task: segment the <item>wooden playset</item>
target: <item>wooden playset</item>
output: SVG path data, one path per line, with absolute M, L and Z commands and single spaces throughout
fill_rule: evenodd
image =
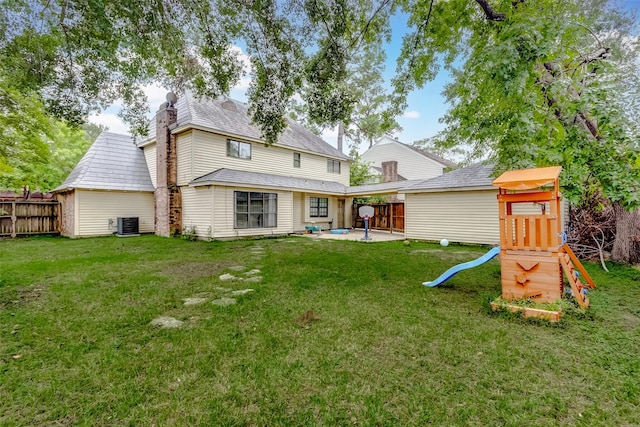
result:
M 566 235 L 563 231 L 561 195 L 559 189 L 560 166 L 542 168 L 510 171 L 506 172 L 492 182 L 499 188 L 498 200 L 499 208 L 501 277 L 502 281 L 502 298 L 510 301 L 524 299 L 542 303 L 552 303 L 563 297 L 564 293 L 563 272 L 580 307 L 584 310 L 590 305 L 584 288 L 595 288 L 595 284 L 566 242 Z M 522 309 L 526 316 L 536 316 L 535 310 L 531 311 L 517 306 L 509 306 L 508 309 Z M 528 214 L 532 203 L 539 206 L 540 214 Z M 576 268 L 580 273 L 586 283 L 582 282 L 580 276 L 576 273 Z

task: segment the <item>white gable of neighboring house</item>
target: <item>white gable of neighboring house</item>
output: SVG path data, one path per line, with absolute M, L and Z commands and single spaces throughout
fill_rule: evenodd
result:
M 388 136 L 382 136 L 371 148 L 360 156 L 363 161 L 371 163 L 372 167 L 381 168 L 383 162 L 390 161 L 398 161 L 398 174 L 408 180 L 419 179 L 427 179 L 439 176 L 443 174 L 446 168 L 456 167 L 454 163 L 440 157 L 403 143 Z

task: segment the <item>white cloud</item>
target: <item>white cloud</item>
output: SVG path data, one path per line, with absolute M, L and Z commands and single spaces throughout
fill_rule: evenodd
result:
M 150 111 L 154 115 L 162 103 L 166 102 L 166 95 L 170 91 L 157 83 L 151 83 L 153 84 L 146 85 L 141 88 L 147 97 Z
M 412 119 L 416 119 L 421 117 L 420 113 L 414 110 L 410 111 L 406 111 L 402 116 L 402 117 Z

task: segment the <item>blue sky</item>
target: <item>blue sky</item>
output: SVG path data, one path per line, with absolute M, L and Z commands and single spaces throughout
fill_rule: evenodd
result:
M 412 143 L 417 140 L 433 136 L 445 127 L 438 121 L 447 111 L 447 106 L 441 93 L 449 77 L 447 71 L 442 69 L 436 79 L 410 94 L 408 98 L 408 107 L 404 114 L 396 119 L 403 129 L 396 134 L 400 141 L 407 143 Z M 393 18 L 392 22 L 393 34 L 391 43 L 386 47 L 387 59 L 385 78 L 388 83 L 395 72 L 395 62 L 399 53 L 402 37 L 406 32 L 406 20 L 402 16 Z M 113 105 L 99 115 L 94 115 L 90 121 L 106 125 L 114 132 L 127 132 L 127 127 L 117 116 L 119 105 Z M 150 118 L 161 103 L 165 101 L 166 89 L 152 86 L 144 89 L 148 96 L 151 111 L 149 114 Z M 245 77 L 230 95 L 235 100 L 246 101 L 245 93 L 248 86 L 249 80 Z M 326 129 L 322 137 L 332 145 L 336 145 L 337 132 L 332 129 Z M 629 10 L 640 10 L 640 0 L 622 0 L 621 3 Z M 364 151 L 368 147 L 361 147 L 360 152 Z M 240 47 L 233 47 L 241 51 Z

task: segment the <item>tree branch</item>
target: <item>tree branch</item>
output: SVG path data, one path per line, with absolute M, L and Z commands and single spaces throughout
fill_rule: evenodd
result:
M 493 21 L 503 21 L 506 17 L 506 15 L 502 13 L 496 13 L 490 5 L 489 5 L 487 0 L 475 0 L 480 6 L 483 10 L 487 19 Z

